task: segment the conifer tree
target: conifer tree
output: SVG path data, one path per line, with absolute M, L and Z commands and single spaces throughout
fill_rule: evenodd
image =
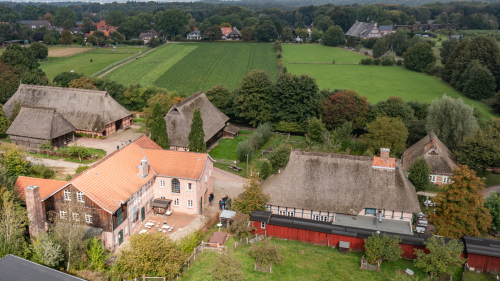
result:
M 166 122 L 163 115 L 161 106 L 158 102 L 153 105 L 153 119 L 151 129 L 151 139 L 164 149 L 168 149 L 170 148 L 168 135 L 167 131 Z
M 206 152 L 207 147 L 205 142 L 204 139 L 205 136 L 203 128 L 203 121 L 201 117 L 201 113 L 199 108 L 197 108 L 193 113 L 193 118 L 191 126 L 191 129 L 188 137 L 189 143 L 189 151 L 196 152 Z
M 437 204 L 435 208 L 435 213 L 430 215 L 430 221 L 435 227 L 435 234 L 446 237 L 455 238 L 460 238 L 464 235 L 473 236 L 478 236 L 481 231 L 486 231 L 490 226 L 492 219 L 489 210 L 484 205 L 484 201 L 483 194 L 479 192 L 484 188 L 484 183 L 481 178 L 477 177 L 475 172 L 468 169 L 466 165 L 462 165 L 454 170 L 454 174 L 451 178 L 452 184 L 448 186 L 446 192 L 440 193 L 434 197 Z
M 409 173 L 408 178 L 415 187 L 416 191 L 425 191 L 429 185 L 429 178 L 431 170 L 431 167 L 423 157 L 419 157 L 416 161 L 412 163 L 409 169 Z

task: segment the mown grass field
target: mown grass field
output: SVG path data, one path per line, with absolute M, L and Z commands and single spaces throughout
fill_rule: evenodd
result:
M 153 85 L 190 96 L 201 89 L 205 91 L 218 84 L 222 84 L 231 89 L 236 89 L 243 77 L 253 70 L 265 70 L 273 80 L 277 80 L 278 72 L 275 52 L 272 44 L 220 43 L 173 43 L 161 47 L 146 56 L 119 68 L 105 77 L 127 85 L 134 83 L 144 86 Z
M 89 76 L 107 66 L 123 59 L 133 54 L 102 54 L 84 53 L 81 54 L 48 62 L 48 63 L 41 64 L 40 68 L 44 71 L 48 78 L 51 80 L 57 75 L 63 72 L 74 70 L 75 72 L 82 73 L 86 76 Z M 94 62 L 90 63 L 91 58 Z
M 375 103 L 393 96 L 401 96 L 405 101 L 415 100 L 423 102 L 431 102 L 445 94 L 454 98 L 463 98 L 466 103 L 476 106 L 482 113 L 485 119 L 495 116 L 489 107 L 478 101 L 473 100 L 466 97 L 446 83 L 434 77 L 429 75 L 408 70 L 403 67 L 391 66 L 393 67 L 379 66 L 352 65 L 298 64 L 289 64 L 289 62 L 299 61 L 309 53 L 308 57 L 312 56 L 318 53 L 317 60 L 321 60 L 327 51 L 315 52 L 317 47 L 314 45 L 285 45 L 283 51 L 283 55 L 285 66 L 290 73 L 298 75 L 305 74 L 315 78 L 320 89 L 355 89 L 371 103 Z M 351 52 L 336 48 L 330 48 L 334 59 L 339 62 L 344 56 L 349 57 L 353 60 Z M 293 50 L 295 47 L 302 51 Z M 309 47 L 312 52 L 307 52 Z
M 359 269 L 361 257 L 365 253 L 351 252 L 347 255 L 339 253 L 338 250 L 329 247 L 313 245 L 294 241 L 288 241 L 273 239 L 273 243 L 277 244 L 284 259 L 284 265 L 273 267 L 272 274 L 256 271 L 254 271 L 254 259 L 248 255 L 249 246 L 244 246 L 235 250 L 234 247 L 234 241 L 231 237 L 226 244 L 230 253 L 242 264 L 241 268 L 246 280 L 343 280 L 356 281 L 360 280 L 373 281 L 392 280 L 396 274 L 396 270 L 400 269 L 404 270 L 408 268 L 414 271 L 419 280 L 424 280 L 425 274 L 423 271 L 414 267 L 413 261 L 405 260 L 401 260 L 393 262 L 382 262 L 381 272 L 372 271 Z M 213 280 L 210 273 L 218 254 L 206 252 L 198 256 L 196 260 L 186 272 L 182 276 L 181 280 Z M 457 268 L 456 275 L 455 273 L 452 280 L 460 280 L 461 276 L 461 268 Z
M 348 51 L 338 48 L 334 48 L 322 45 L 317 44 L 313 45 L 307 44 L 282 44 L 283 55 L 285 63 L 302 62 L 310 62 L 333 63 L 333 59 L 338 63 L 359 63 L 361 59 L 365 58 L 367 57 L 363 55 L 358 53 Z

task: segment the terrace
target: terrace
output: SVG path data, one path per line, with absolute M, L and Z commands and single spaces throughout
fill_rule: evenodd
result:
M 194 220 L 198 215 L 192 215 L 180 213 L 173 212 L 170 216 L 155 215 L 151 215 L 145 219 L 138 231 L 138 233 L 147 233 L 154 234 L 159 233 L 165 236 L 168 236 L 176 232 L 181 230 Z M 145 227 L 149 222 L 150 227 Z M 170 227 L 173 227 L 173 230 L 169 231 Z M 168 229 L 163 225 L 168 225 Z

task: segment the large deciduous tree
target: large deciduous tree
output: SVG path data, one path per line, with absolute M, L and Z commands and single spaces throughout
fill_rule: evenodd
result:
M 416 191 L 425 191 L 429 185 L 429 179 L 431 171 L 431 168 L 427 161 L 422 157 L 418 157 L 411 165 L 408 171 L 408 178 L 415 187 Z
M 216 85 L 209 89 L 206 93 L 207 98 L 209 99 L 211 103 L 225 114 L 228 115 L 233 115 L 233 107 L 234 97 L 228 88 L 222 85 Z
M 244 27 L 241 31 L 242 40 L 247 41 L 253 40 L 253 34 L 254 32 L 252 27 Z
M 164 149 L 170 149 L 169 140 L 167 132 L 167 128 L 166 123 L 162 109 L 160 103 L 156 102 L 153 106 L 153 119 L 151 127 L 151 139 Z
M 461 91 L 467 96 L 473 99 L 486 99 L 491 97 L 494 95 L 496 86 L 495 79 L 489 69 L 481 65 L 478 60 L 473 60 L 467 67 L 461 76 L 456 84 L 456 88 Z
M 394 118 L 385 116 L 383 117 L 377 117 L 376 120 L 367 125 L 367 133 L 361 136 L 361 143 L 374 152 L 378 152 L 382 148 L 388 148 L 392 150 L 397 154 L 402 153 L 406 146 L 406 141 L 408 136 L 408 132 L 403 122 L 398 118 Z
M 63 30 L 61 34 L 61 38 L 60 40 L 61 44 L 68 44 L 68 45 L 73 43 L 73 36 L 71 32 L 72 31 L 67 30 Z
M 462 243 L 454 239 L 448 242 L 442 237 L 431 236 L 426 242 L 424 242 L 429 253 L 426 254 L 422 249 L 416 249 L 415 252 L 417 258 L 414 263 L 416 267 L 421 268 L 426 272 L 431 273 L 431 279 L 435 273 L 438 277 L 442 273 L 446 273 L 450 275 L 454 272 L 456 268 L 464 264 L 466 260 L 461 257 L 464 248 Z
M 54 25 L 57 26 L 61 26 L 67 21 L 71 22 L 72 27 L 76 25 L 77 18 L 75 13 L 72 9 L 63 6 L 58 9 L 54 17 Z
M 48 48 L 44 45 L 40 43 L 36 42 L 35 42 L 31 44 L 29 48 L 31 49 L 34 54 L 36 60 L 37 59 L 46 59 L 48 55 Z
M 204 140 L 205 135 L 203 127 L 203 121 L 201 115 L 200 109 L 198 108 L 193 111 L 193 117 L 189 135 L 188 137 L 189 143 L 188 147 L 189 151 L 196 152 L 206 152 L 207 146 L 206 148 L 206 143 Z
M 162 115 L 165 116 L 174 104 L 178 103 L 184 99 L 184 98 L 177 95 L 175 91 L 170 93 L 164 92 L 159 92 L 153 96 L 148 99 L 147 104 L 148 106 L 143 108 L 144 124 L 145 122 L 147 126 L 151 126 L 154 120 L 153 110 L 154 108 L 154 104 L 159 103 L 161 107 Z
M 259 71 L 255 70 L 244 77 L 242 82 L 239 86 L 239 89 L 235 98 L 235 105 L 238 111 L 237 115 L 242 118 L 247 120 L 252 126 L 256 126 L 260 123 L 270 122 L 272 119 L 272 110 L 273 106 L 272 101 L 273 89 L 273 85 L 269 77 L 265 71 Z
M 321 43 L 327 46 L 333 46 L 331 47 L 341 46 L 345 45 L 346 42 L 344 33 L 341 27 L 337 25 L 328 28 L 323 35 L 323 37 Z
M 409 48 L 404 54 L 404 63 L 405 67 L 411 70 L 415 71 L 422 72 L 429 68 L 433 66 L 435 61 L 435 57 L 431 45 L 427 43 L 419 43 Z
M 453 150 L 457 148 L 459 144 L 463 141 L 464 137 L 471 136 L 479 127 L 476 119 L 474 116 L 474 110 L 472 106 L 465 104 L 462 99 L 454 99 L 445 95 L 443 95 L 442 99 L 433 101 L 429 109 L 426 126 L 426 130 L 429 131 L 433 130 L 438 137 L 449 149 Z
M 179 9 L 175 8 L 173 9 L 169 9 L 162 12 L 162 11 L 155 14 L 156 20 L 156 25 L 158 29 L 168 33 L 172 36 L 176 36 L 188 23 L 189 17 L 185 13 L 185 12 Z
M 455 39 L 450 39 L 452 40 L 444 40 L 440 49 L 440 52 L 441 62 L 444 66 L 445 65 L 448 59 L 455 48 L 458 45 L 459 41 Z
M 253 173 L 249 180 L 243 186 L 244 190 L 238 197 L 234 199 L 233 208 L 238 211 L 250 215 L 253 211 L 260 210 L 265 210 L 267 203 L 270 197 L 264 193 L 261 188 L 258 180 L 259 180 L 257 173 Z
M 321 111 L 322 113 L 322 118 L 328 129 L 332 129 L 346 122 L 352 122 L 354 127 L 358 128 L 365 124 L 364 123 L 369 110 L 367 99 L 368 98 L 360 96 L 358 92 L 352 89 L 335 93 L 323 102 Z
M 269 42 L 270 40 L 274 40 L 276 37 L 276 27 L 273 22 L 269 20 L 266 20 L 259 24 L 254 31 L 254 36 L 258 39 L 263 42 Z
M 436 227 L 435 232 L 437 235 L 454 238 L 460 238 L 464 235 L 473 236 L 478 236 L 481 231 L 486 231 L 490 226 L 492 220 L 489 210 L 484 207 L 484 202 L 483 195 L 480 191 L 484 188 L 484 183 L 481 178 L 477 177 L 476 172 L 469 170 L 465 164 L 454 170 L 451 180 L 452 184 L 450 184 L 445 192 L 440 193 L 433 198 L 436 202 L 435 213 L 430 215 L 430 223 Z
M 2 85 L 0 88 L 0 103 L 5 103 L 16 91 L 19 85 L 19 78 L 11 67 L 1 62 L 0 63 L 0 85 Z
M 380 101 L 375 105 L 371 107 L 367 117 L 368 121 L 372 122 L 376 117 L 385 116 L 399 118 L 404 122 L 412 120 L 415 118 L 414 114 L 414 110 L 411 105 L 406 103 L 401 97 L 397 96 L 393 96 L 384 101 Z

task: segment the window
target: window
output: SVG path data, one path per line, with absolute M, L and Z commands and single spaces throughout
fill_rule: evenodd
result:
M 71 199 L 71 192 L 68 190 L 64 190 L 64 200 L 70 201 Z
M 328 221 L 328 217 L 326 216 L 322 216 L 324 215 L 320 216 L 320 221 L 328 222 L 326 221 Z
M 265 229 L 265 222 L 261 222 L 261 229 Z
M 78 221 L 79 221 L 79 214 L 78 213 L 74 213 L 72 214 L 73 220 Z
M 177 199 L 174 199 L 174 206 L 179 206 L 179 198 L 175 198 Z
M 209 176 L 211 176 L 211 170 L 209 170 Z
M 67 212 L 62 210 L 60 212 L 60 217 L 64 219 L 67 218 Z
M 286 211 L 284 211 L 280 210 L 279 213 L 279 215 L 284 215 L 285 216 L 286 215 Z
M 186 190 L 191 191 L 192 191 L 192 184 L 191 183 L 187 183 L 186 186 Z
M 172 193 L 180 193 L 180 182 L 176 179 L 172 179 L 171 184 L 172 189 Z
M 431 175 L 429 179 L 431 182 L 436 183 L 437 177 L 438 176 L 432 175 Z
M 124 228 L 124 234 L 127 235 L 128 231 L 128 229 L 126 225 Z
M 320 218 L 319 217 L 321 216 L 317 215 L 312 215 L 312 219 L 315 220 L 319 220 Z
M 193 200 L 187 200 L 187 204 L 189 208 L 193 208 Z
M 289 216 L 294 217 L 294 212 L 288 211 L 286 215 Z
M 208 180 L 208 178 L 206 174 L 205 176 L 205 182 L 209 181 Z
M 160 187 L 165 188 L 165 180 L 160 180 Z
M 448 177 L 444 176 L 443 177 L 442 183 L 444 184 L 449 183 L 448 181 Z
M 85 214 L 87 215 L 85 215 L 86 223 L 92 223 L 92 215 Z
M 82 192 L 77 192 L 77 201 L 80 202 L 84 202 L 84 193 Z
M 374 208 L 366 208 L 365 215 L 372 215 L 376 216 L 376 209 Z

